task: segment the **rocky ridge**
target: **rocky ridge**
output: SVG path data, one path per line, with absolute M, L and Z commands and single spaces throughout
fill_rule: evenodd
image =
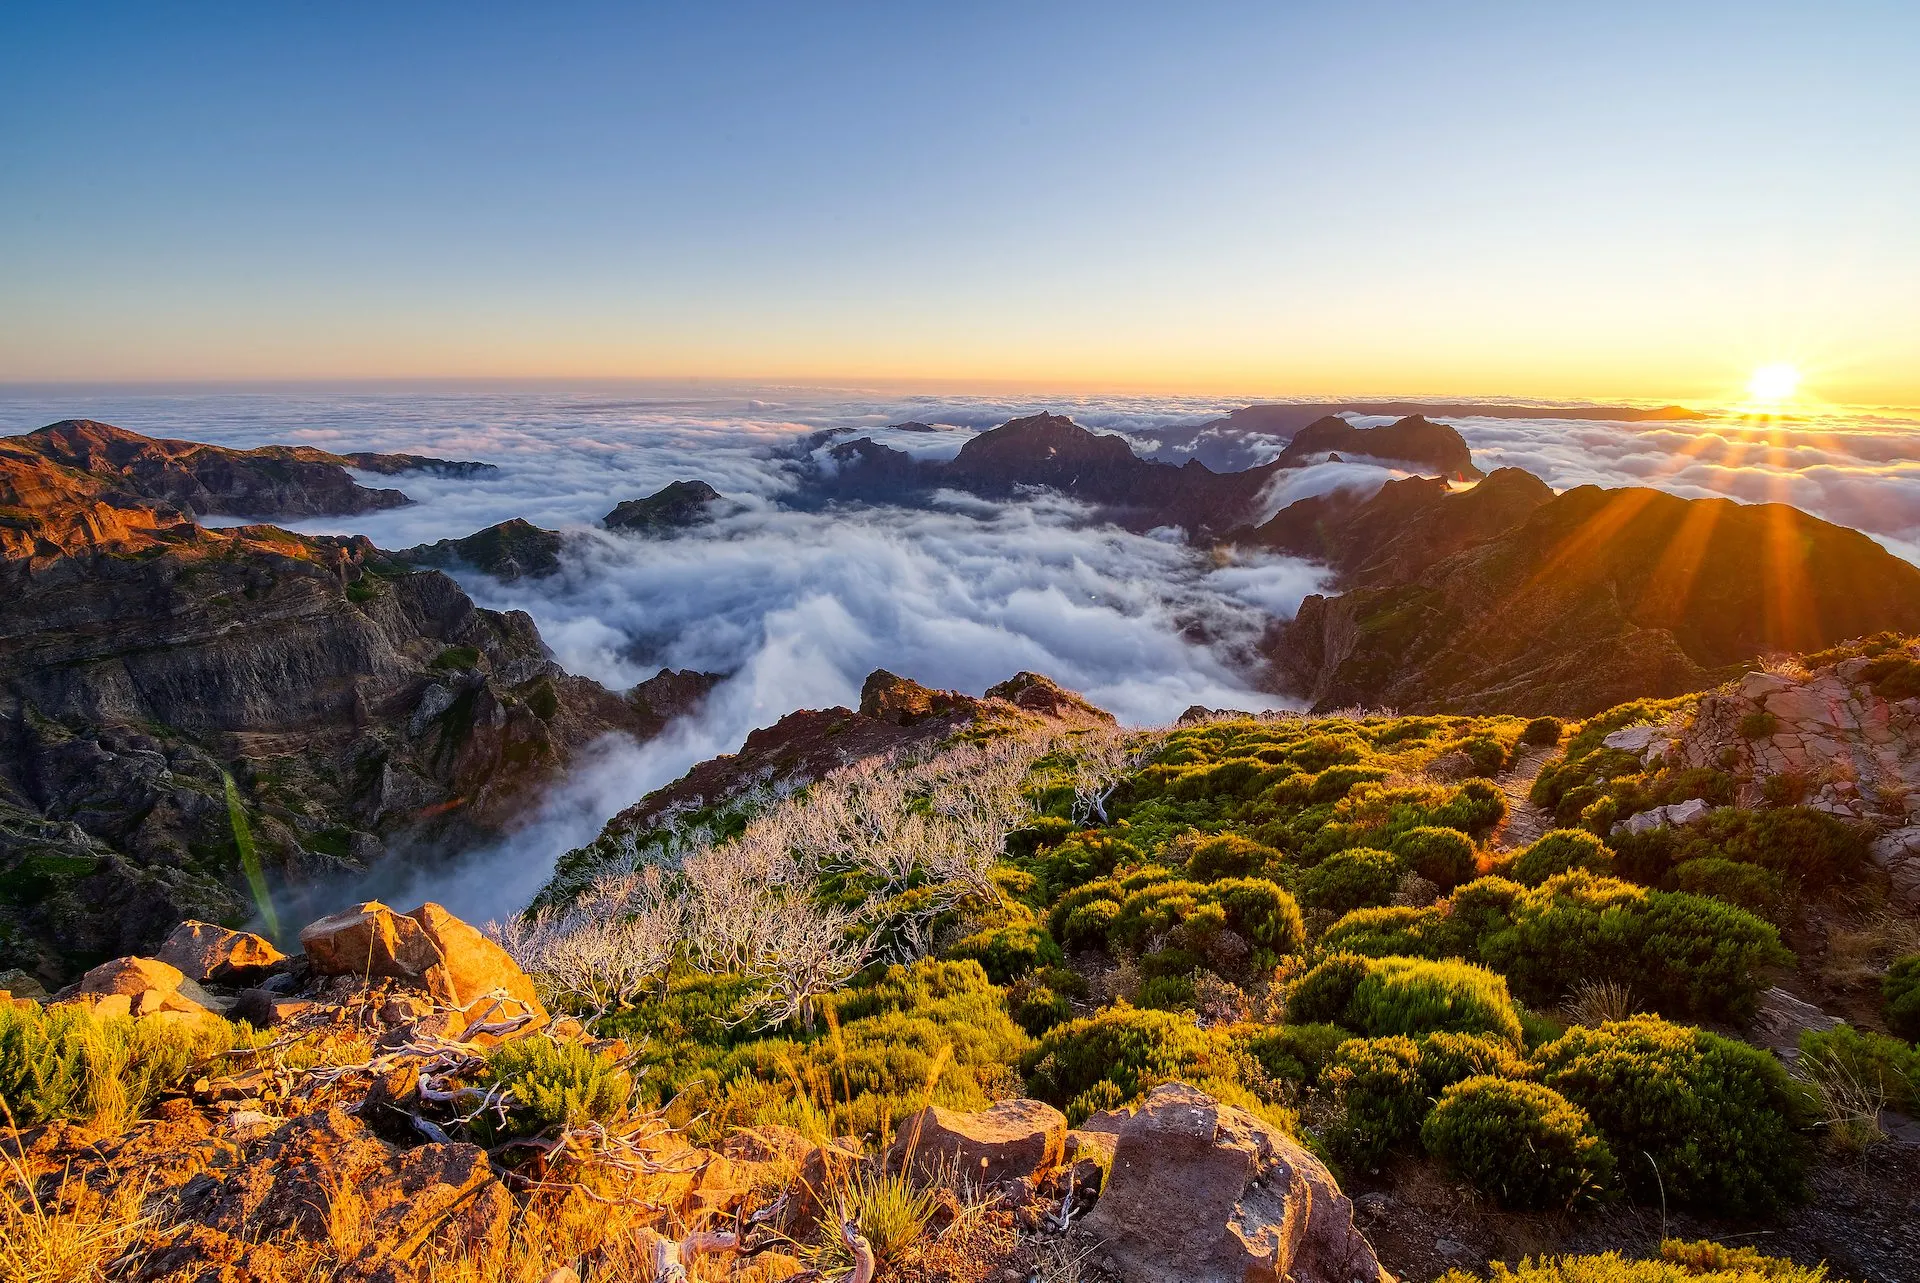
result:
M 133 485 L 169 492 L 226 476 L 196 453 L 83 424 L 0 442 L 0 587 L 10 602 L 0 625 L 0 965 L 24 967 L 55 983 L 98 958 L 150 946 L 180 918 L 232 919 L 249 914 L 241 836 L 284 893 L 356 876 L 399 849 L 424 859 L 496 832 L 575 750 L 607 732 L 650 734 L 697 696 L 680 676 L 627 700 L 554 665 L 528 615 L 479 610 L 445 574 L 412 571 L 359 538 L 299 536 L 267 525 L 205 530 L 173 502 L 143 497 Z M 275 478 L 277 500 L 296 509 L 352 493 L 342 468 L 269 455 L 240 461 Z M 97 475 L 48 456 L 53 442 L 71 459 L 101 468 Z M 261 495 L 248 480 L 217 493 Z

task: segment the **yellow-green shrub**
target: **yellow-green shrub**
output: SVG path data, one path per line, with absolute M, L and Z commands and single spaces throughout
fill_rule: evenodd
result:
M 1424 1148 L 1474 1185 L 1509 1208 L 1524 1210 L 1565 1209 L 1583 1196 L 1593 1197 L 1609 1183 L 1614 1165 L 1611 1149 L 1596 1134 L 1587 1115 L 1558 1092 L 1534 1083 L 1489 1076 L 1469 1077 L 1447 1087 L 1419 1130 Z

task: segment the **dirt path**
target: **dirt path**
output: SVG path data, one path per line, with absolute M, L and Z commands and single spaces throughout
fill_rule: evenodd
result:
M 1523 750 L 1510 770 L 1496 781 L 1508 802 L 1508 815 L 1492 836 L 1489 846 L 1498 851 L 1516 850 L 1530 844 L 1553 827 L 1553 817 L 1527 800 L 1531 787 L 1542 768 L 1557 752 L 1556 748 L 1529 746 Z

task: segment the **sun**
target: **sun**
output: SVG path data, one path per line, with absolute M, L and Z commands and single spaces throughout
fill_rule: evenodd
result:
M 1768 364 L 1754 370 L 1747 385 L 1749 394 L 1757 403 L 1778 403 L 1791 399 L 1795 394 L 1800 384 L 1800 373 L 1794 366 L 1787 364 Z

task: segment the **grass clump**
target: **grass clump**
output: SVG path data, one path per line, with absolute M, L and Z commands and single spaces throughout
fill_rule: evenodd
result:
M 1583 1197 L 1593 1197 L 1610 1182 L 1614 1164 L 1612 1152 L 1597 1135 L 1588 1116 L 1559 1093 L 1538 1084 L 1489 1076 L 1474 1076 L 1447 1087 L 1419 1131 L 1425 1149 L 1506 1207 L 1522 1210 L 1566 1209 Z
M 536 1036 L 504 1042 L 490 1054 L 479 1084 L 483 1088 L 506 1088 L 505 1123 L 495 1114 L 483 1114 L 478 1122 L 489 1136 L 529 1136 L 588 1123 L 614 1124 L 626 1116 L 633 1094 L 632 1078 L 622 1066 L 580 1044 Z
M 163 1092 L 173 1089 L 210 1058 L 239 1044 L 242 1030 L 214 1016 L 192 1021 L 135 1020 L 127 1017 L 97 1017 L 80 1003 L 50 1007 L 0 1007 L 0 1098 L 19 1127 L 61 1119 L 84 1122 L 107 1132 L 119 1131 L 146 1112 Z

